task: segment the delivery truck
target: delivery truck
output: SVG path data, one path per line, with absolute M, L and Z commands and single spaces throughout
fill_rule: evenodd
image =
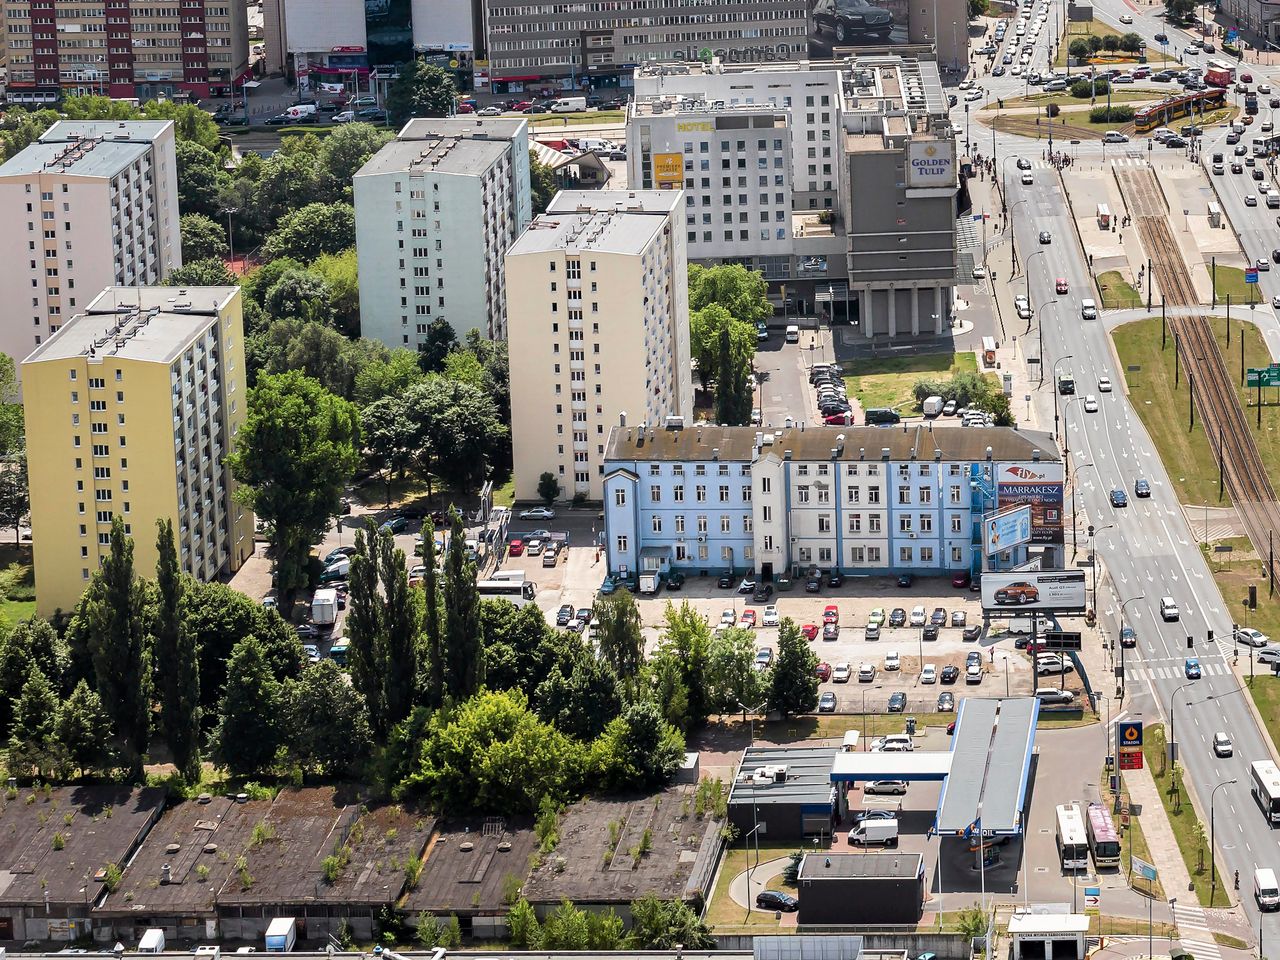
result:
M 338 609 L 338 597 L 336 589 L 330 588 L 317 589 L 314 595 L 311 607 L 311 620 L 314 625 L 322 628 L 327 626 L 331 627 L 335 622 Z
M 899 826 L 897 819 L 889 818 L 870 818 L 864 820 L 848 832 L 848 845 L 864 845 L 881 844 L 887 847 L 896 847 L 898 842 Z
M 940 396 L 930 396 L 923 401 L 922 407 L 924 416 L 929 417 L 935 417 L 940 415 L 944 407 L 944 399 Z
M 165 938 L 164 931 L 159 928 L 149 928 L 144 933 L 139 943 L 138 953 L 159 954 L 165 951 Z
M 291 917 L 273 918 L 266 931 L 265 938 L 265 951 L 270 952 L 292 952 L 296 942 L 296 919 Z

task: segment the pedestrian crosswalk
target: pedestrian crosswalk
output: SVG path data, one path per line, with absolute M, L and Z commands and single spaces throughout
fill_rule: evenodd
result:
M 1156 680 L 1185 679 L 1185 669 L 1182 661 L 1166 665 L 1149 663 L 1129 664 L 1125 668 L 1131 678 Z M 1201 674 L 1207 676 L 1226 676 L 1232 673 L 1231 667 L 1224 662 L 1200 660 Z
M 1173 910 L 1174 920 L 1183 946 L 1197 960 L 1221 960 L 1221 954 L 1208 925 L 1204 910 L 1198 905 L 1184 902 L 1180 900 L 1174 904 Z
M 1121 156 L 1119 157 L 1109 157 L 1107 161 L 1108 165 L 1120 167 L 1137 167 L 1146 168 L 1151 166 L 1145 156 Z M 1031 160 L 1032 168 L 1038 170 L 1050 170 L 1055 169 L 1055 164 L 1045 159 L 1039 158 Z

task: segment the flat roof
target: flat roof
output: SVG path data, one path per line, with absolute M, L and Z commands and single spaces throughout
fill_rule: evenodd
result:
M 107 178 L 115 176 L 148 152 L 155 141 L 173 121 L 79 121 L 59 120 L 36 141 L 0 166 L 0 178 L 45 173 L 72 176 Z
M 683 900 L 697 861 L 713 854 L 721 824 L 712 817 L 695 815 L 696 784 L 680 784 L 657 793 L 636 794 L 623 797 L 592 797 L 575 803 L 562 814 L 559 841 L 554 852 L 532 871 L 522 893 L 530 902 L 558 904 L 564 897 L 576 903 L 629 903 L 650 893 L 664 900 Z M 633 856 L 647 831 L 656 850 L 646 855 Z M 607 861 L 601 851 L 610 852 Z
M 0 800 L 0 895 L 0 906 L 41 906 L 47 903 L 87 905 L 102 892 L 102 869 L 109 863 L 124 865 L 164 803 L 165 791 L 159 787 L 134 788 L 105 784 L 55 788 L 20 787 L 15 798 Z M 62 845 L 55 850 L 55 836 L 62 837 Z
M 133 915 L 139 911 L 161 913 L 213 912 L 221 886 L 234 869 L 234 861 L 249 844 L 254 826 L 264 818 L 272 805 L 270 800 L 251 800 L 239 804 L 230 796 L 213 797 L 206 804 L 194 799 L 169 807 L 146 837 L 124 870 L 120 885 L 93 911 L 97 914 Z M 163 867 L 170 867 L 167 880 Z
M 425 861 L 417 887 L 407 892 L 399 905 L 407 912 L 455 913 L 461 915 L 507 915 L 509 889 L 524 884 L 529 872 L 529 860 L 539 844 L 530 818 L 480 818 L 454 819 L 439 825 L 428 843 Z
M 65 360 L 83 356 L 98 360 L 111 357 L 140 361 L 169 363 L 204 333 L 230 299 L 241 294 L 238 286 L 204 287 L 174 287 L 170 286 L 128 287 L 111 286 L 107 288 L 92 301 L 85 310 L 70 319 L 24 360 L 23 364 Z
M 831 771 L 834 760 L 838 753 L 837 748 L 812 746 L 786 747 L 761 746 L 748 748 L 744 751 L 738 774 L 731 786 L 728 804 L 752 804 L 789 803 L 828 808 L 832 796 Z M 753 775 L 758 768 L 783 766 L 787 768 L 784 781 L 756 782 Z
M 606 449 L 605 461 L 642 461 L 663 460 L 691 462 L 712 460 L 750 462 L 754 460 L 757 434 L 772 434 L 774 442 L 761 446 L 761 455 L 773 454 L 781 458 L 789 450 L 796 461 L 832 460 L 832 449 L 840 447 L 839 436 L 845 437 L 839 461 L 881 462 L 885 448 L 890 461 L 932 461 L 937 450 L 943 462 L 980 462 L 986 460 L 988 447 L 995 462 L 1024 461 L 1061 462 L 1050 433 L 1009 427 L 941 427 L 934 429 L 920 423 L 896 427 L 810 426 L 767 430 L 749 426 L 693 425 L 674 430 L 656 424 L 642 430 L 639 425 L 612 428 Z
M 640 254 L 660 235 L 666 224 L 666 219 L 645 214 L 608 211 L 577 214 L 545 214 L 537 216 L 507 251 L 509 257 L 555 251 L 633 255 Z
M 1001 699 L 968 697 L 961 700 L 952 746 L 953 768 L 968 771 L 966 776 L 947 779 L 940 798 L 936 829 L 941 834 L 962 834 L 978 825 L 986 835 L 1018 833 L 1022 825 L 1022 811 L 1030 769 L 1039 702 L 1034 696 Z
M 826 879 L 911 879 L 919 876 L 923 868 L 923 855 L 908 853 L 828 853 L 807 853 L 802 859 L 798 877 L 800 881 L 818 881 Z
M 952 768 L 953 753 L 942 751 L 919 751 L 915 752 L 837 752 L 830 773 L 830 778 L 833 782 L 896 779 L 928 781 L 939 781 L 947 778 Z
M 1089 931 L 1090 919 L 1087 915 L 1073 914 L 1027 913 L 1015 913 L 1010 916 L 1008 923 L 1008 931 L 1011 935 L 1016 934 L 1083 933 Z
M 357 171 L 356 176 L 370 176 L 396 173 L 409 174 L 442 174 L 478 176 L 501 159 L 510 148 L 509 140 L 502 139 L 476 139 L 463 136 L 445 136 L 395 140 L 386 144 Z
M 495 118 L 471 116 L 447 118 L 413 118 L 406 122 L 397 135 L 397 140 L 420 140 L 443 137 L 466 137 L 471 139 L 514 140 L 529 126 L 525 118 Z
M 546 215 L 612 210 L 620 212 L 666 215 L 685 206 L 682 190 L 616 190 L 561 190 L 554 195 L 546 210 Z
M 853 935 L 818 935 L 809 934 L 786 936 L 754 936 L 753 941 L 753 960 L 857 960 L 863 953 L 863 937 Z

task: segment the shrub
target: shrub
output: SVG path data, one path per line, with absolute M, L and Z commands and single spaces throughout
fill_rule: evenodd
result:
M 1074 58 L 1081 59 L 1086 58 L 1090 52 L 1089 43 L 1083 38 L 1078 38 L 1070 43 L 1068 50 L 1070 56 Z
M 1111 106 L 1110 108 L 1103 106 L 1094 108 L 1090 111 L 1089 118 L 1091 123 L 1104 124 L 1124 123 L 1132 120 L 1135 112 L 1133 106 Z

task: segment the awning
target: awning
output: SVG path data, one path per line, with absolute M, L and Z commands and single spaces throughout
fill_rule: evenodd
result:
M 640 555 L 640 559 L 651 558 L 660 559 L 669 558 L 672 554 L 671 546 L 646 546 L 641 548 Z

